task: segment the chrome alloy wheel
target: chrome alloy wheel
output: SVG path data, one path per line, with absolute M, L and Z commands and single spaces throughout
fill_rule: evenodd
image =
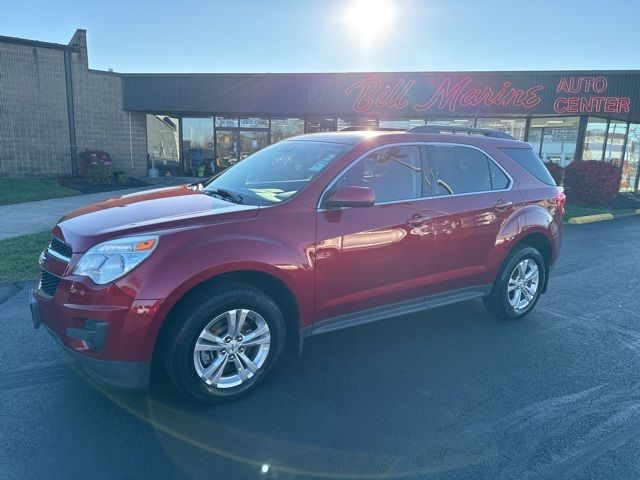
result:
M 518 313 L 525 310 L 534 300 L 539 287 L 540 273 L 537 263 L 531 259 L 525 259 L 517 264 L 509 278 L 508 287 L 508 298 L 511 305 Z
M 207 324 L 198 337 L 194 347 L 193 357 L 195 369 L 199 377 L 206 383 L 217 388 L 230 388 L 240 385 L 253 377 L 264 364 L 269 353 L 271 338 L 269 327 L 264 318 L 255 311 L 244 309 L 233 309 L 217 316 Z

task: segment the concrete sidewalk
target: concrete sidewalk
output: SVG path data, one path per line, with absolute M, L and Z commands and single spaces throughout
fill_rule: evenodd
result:
M 160 186 L 150 186 L 124 190 L 120 190 L 52 199 L 9 205 L 0 206 L 0 240 L 17 236 L 51 230 L 61 216 L 70 211 L 83 206 L 119 196 L 148 189 L 156 188 Z

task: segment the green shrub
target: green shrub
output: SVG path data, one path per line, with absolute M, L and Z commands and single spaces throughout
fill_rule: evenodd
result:
M 564 168 L 561 166 L 553 162 L 544 162 L 547 169 L 558 186 L 562 185 L 564 174 Z
M 80 153 L 80 156 L 82 171 L 87 177 L 90 183 L 96 185 L 111 185 L 113 173 L 112 170 L 112 163 L 110 155 L 106 152 L 98 150 L 86 150 Z
M 116 171 L 114 172 L 113 173 L 113 178 L 117 184 L 124 184 L 128 182 L 128 177 L 125 171 Z
M 610 163 L 599 161 L 577 161 L 572 163 L 564 169 L 564 186 L 568 202 L 577 205 L 607 205 L 614 201 L 619 193 L 621 178 L 621 169 Z

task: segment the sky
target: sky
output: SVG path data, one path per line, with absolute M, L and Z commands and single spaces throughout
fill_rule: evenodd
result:
M 0 0 L 6 4 L 0 17 L 0 35 L 67 44 L 77 27 L 87 29 L 90 67 L 105 70 L 111 68 L 119 72 L 312 72 L 375 71 L 456 71 L 497 70 L 640 69 L 640 0 L 539 0 L 535 1 L 461 0 L 179 0 L 27 1 Z M 383 18 L 368 18 L 376 3 L 386 2 Z

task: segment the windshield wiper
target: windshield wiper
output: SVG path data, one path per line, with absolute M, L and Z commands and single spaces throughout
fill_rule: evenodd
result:
M 234 203 L 241 204 L 243 203 L 243 197 L 240 195 L 228 190 L 220 188 L 210 190 L 203 190 L 202 193 L 209 195 L 214 195 L 230 201 Z

